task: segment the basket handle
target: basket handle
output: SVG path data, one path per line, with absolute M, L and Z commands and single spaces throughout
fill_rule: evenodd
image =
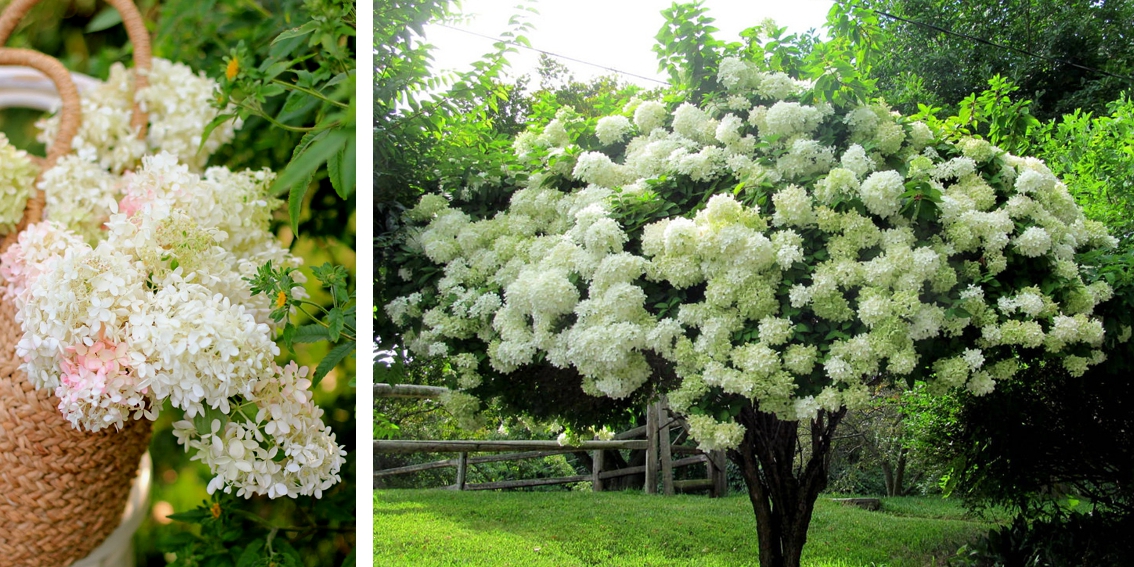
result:
M 60 122 L 56 139 L 43 162 L 40 175 L 46 170 L 54 166 L 57 160 L 70 152 L 72 139 L 78 132 L 82 117 L 80 100 L 78 92 L 68 70 L 56 59 L 34 50 L 0 47 L 0 64 L 23 65 L 37 69 L 51 79 L 56 86 L 63 104 L 60 113 Z M 29 199 L 22 219 L 15 230 L 7 236 L 13 237 L 30 224 L 37 223 L 42 219 L 45 197 L 42 191 L 35 190 Z M 6 237 L 0 249 L 6 249 L 9 238 Z
M 150 37 L 140 13 L 132 0 L 107 0 L 108 3 L 119 11 L 130 40 L 134 47 L 135 83 L 135 93 L 148 85 L 148 73 L 152 66 L 152 55 Z M 13 0 L 0 14 L 0 46 L 5 45 L 18 24 L 31 8 L 43 0 Z M 138 131 L 138 139 L 145 139 L 148 121 L 148 117 L 135 98 L 131 126 Z

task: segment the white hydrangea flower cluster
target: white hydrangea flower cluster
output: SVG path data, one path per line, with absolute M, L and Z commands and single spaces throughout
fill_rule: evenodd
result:
M 215 128 L 206 140 L 202 151 L 198 152 L 206 126 L 221 112 L 211 106 L 219 86 L 203 73 L 195 73 L 186 65 L 154 57 L 148 86 L 137 93 L 139 102 L 150 118 L 145 140 L 139 140 L 131 125 L 134 96 L 133 69 L 128 70 L 120 64 L 113 65 L 106 82 L 81 94 L 82 125 L 71 146 L 81 159 L 99 164 L 103 168 L 117 174 L 136 167 L 143 156 L 164 151 L 172 154 L 194 171 L 203 169 L 208 158 L 222 145 L 232 140 L 239 124 L 229 121 Z M 58 116 L 41 121 L 38 140 L 50 145 L 58 129 Z
M 37 169 L 26 152 L 13 146 L 4 134 L 0 133 L 0 234 L 6 234 L 12 231 L 22 218 L 37 174 Z
M 215 476 L 207 486 L 210 493 L 219 489 L 227 493 L 236 487 L 238 496 L 265 494 L 271 497 L 309 495 L 317 497 L 340 480 L 339 471 L 344 462 L 345 450 L 336 444 L 334 434 L 322 421 L 323 410 L 312 402 L 311 382 L 307 378 L 308 369 L 292 362 L 282 368 L 273 363 L 267 374 L 252 383 L 246 404 L 233 412 L 233 418 L 223 424 L 220 419 L 204 420 L 184 420 L 173 423 L 174 434 L 186 450 L 197 450 L 193 458 L 207 464 Z
M 595 133 L 601 144 L 605 146 L 622 142 L 631 131 L 632 126 L 628 118 L 620 115 L 601 117 L 596 124 Z
M 268 233 L 268 215 L 276 201 L 265 196 L 269 173 L 211 169 L 202 178 L 165 153 L 144 158 L 140 170 L 117 179 L 124 195 L 120 204 L 111 200 L 101 239 L 94 244 L 55 220 L 31 225 L 0 257 L 5 296 L 14 302 L 24 333 L 16 348 L 22 368 L 37 388 L 52 388 L 60 400 L 59 410 L 77 428 L 93 431 L 122 426 L 127 419 L 154 419 L 166 399 L 191 418 L 213 419 L 203 432 L 180 425 L 179 441 L 197 449 L 216 475 L 209 489 L 236 487 L 241 495 L 264 494 L 274 496 L 318 493 L 337 481 L 343 453 L 312 402 L 305 368 L 276 366 L 279 349 L 272 339 L 270 298 L 251 296 L 243 276 L 251 275 L 262 258 L 270 257 L 292 267 L 300 264 Z M 67 161 L 61 171 L 70 176 L 85 168 L 82 161 Z
M 514 192 L 508 209 L 489 219 L 473 219 L 437 196 L 425 196 L 410 217 L 429 224 L 412 241 L 427 259 L 445 268 L 436 290 L 400 298 L 385 307 L 392 320 L 407 327 L 407 345 L 421 356 L 464 356 L 479 343 L 487 363 L 466 360 L 461 369 L 463 388 L 479 385 L 483 371 L 506 375 L 536 362 L 577 370 L 588 394 L 625 398 L 647 381 L 659 359 L 671 365 L 683 382 L 668 397 L 677 412 L 703 406 L 719 394 L 742 396 L 784 420 L 814 418 L 819 411 L 858 406 L 871 397 L 866 383 L 880 375 L 926 377 L 936 388 L 965 388 L 980 396 L 1017 372 L 1021 350 L 1038 349 L 1077 376 L 1102 360 L 1103 327 L 1093 309 L 1112 295 L 1106 283 L 1084 284 L 1075 253 L 1116 244 L 1103 225 L 1086 219 L 1061 182 L 1038 160 L 1013 156 L 981 140 L 944 143 L 924 123 L 907 121 L 880 103 L 844 109 L 798 102 L 809 85 L 734 58 L 721 61 L 719 83 L 752 106 L 745 119 L 728 112 L 740 102 L 710 111 L 685 103 L 664 116 L 661 103 L 639 102 L 633 118 L 639 132 L 617 156 L 582 147 L 570 172 L 547 161 L 534 164 L 527 186 Z M 664 177 L 689 193 L 719 187 L 676 216 L 655 217 L 636 230 L 622 225 L 627 193 L 656 200 L 659 211 L 690 206 L 643 190 Z M 694 437 L 706 448 L 735 447 L 744 434 L 741 426 L 696 413 L 688 417 Z M 578 189 L 560 192 L 544 183 L 551 174 L 576 181 Z M 610 119 L 599 137 L 612 140 L 629 125 Z M 1051 273 L 1065 283 L 1042 290 L 1036 285 Z M 678 303 L 646 300 L 661 288 Z M 531 137 L 551 139 L 554 123 Z M 845 148 L 824 144 L 845 139 Z M 1000 278 L 1012 266 L 1013 279 Z
M 96 163 L 85 160 L 75 155 L 66 155 L 58 160 L 55 166 L 44 171 L 38 187 L 45 192 L 45 203 L 44 216 L 65 226 L 80 236 L 88 243 L 94 245 L 103 237 L 104 224 L 109 218 L 121 194 L 121 178 L 111 173 Z

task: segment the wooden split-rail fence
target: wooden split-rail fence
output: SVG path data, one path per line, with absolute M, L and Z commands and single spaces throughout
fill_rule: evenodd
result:
M 646 425 L 616 434 L 612 440 L 584 441 L 577 445 L 563 446 L 553 440 L 509 440 L 489 441 L 467 440 L 448 441 L 430 440 L 374 440 L 374 453 L 458 453 L 456 458 L 375 471 L 374 479 L 456 466 L 456 483 L 448 488 L 459 490 L 490 490 L 563 484 L 590 481 L 594 492 L 600 492 L 616 484 L 623 486 L 617 479 L 641 474 L 645 493 L 656 494 L 660 486 L 662 494 L 707 490 L 712 498 L 727 494 L 726 463 L 723 451 L 706 452 L 681 444 L 688 438 L 687 424 L 667 409 L 664 399 L 646 407 Z M 469 466 L 484 463 L 540 458 L 554 455 L 589 451 L 592 463 L 590 474 L 551 478 L 528 479 L 482 483 L 467 483 Z M 376 384 L 374 388 L 375 397 L 412 398 L 435 398 L 446 392 L 445 388 L 426 386 Z M 645 451 L 644 465 L 617 467 L 607 458 L 606 451 Z M 699 464 L 705 467 L 705 479 L 675 480 L 674 469 Z M 491 453 L 506 453 L 470 457 L 470 453 Z

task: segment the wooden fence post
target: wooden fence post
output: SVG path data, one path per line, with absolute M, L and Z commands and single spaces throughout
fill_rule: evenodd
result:
M 710 452 L 708 456 L 712 465 L 709 478 L 712 482 L 711 497 L 718 498 L 727 496 L 728 489 L 727 476 L 727 458 L 723 450 L 715 450 Z
M 456 489 L 460 491 L 465 490 L 467 476 L 468 458 L 468 452 L 463 452 L 459 454 L 457 469 Z
M 654 403 L 646 407 L 646 432 L 647 440 L 645 472 L 644 490 L 646 494 L 657 494 L 658 454 L 658 434 L 657 411 Z
M 603 492 L 603 482 L 601 475 L 603 471 L 604 455 L 604 451 L 600 449 L 592 452 L 592 492 Z
M 663 490 L 663 494 L 667 496 L 674 496 L 674 478 L 672 462 L 670 431 L 668 413 L 666 401 L 664 396 L 655 406 L 659 428 L 659 445 Z

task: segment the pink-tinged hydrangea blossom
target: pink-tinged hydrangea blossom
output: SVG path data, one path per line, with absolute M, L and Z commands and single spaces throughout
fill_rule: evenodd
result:
M 156 412 L 150 409 L 154 403 L 154 397 L 144 388 L 139 388 L 137 376 L 131 367 L 126 343 L 115 343 L 101 338 L 90 345 L 82 344 L 67 346 L 59 360 L 60 383 L 55 392 L 60 400 L 59 409 L 75 427 L 94 431 L 113 426 L 120 429 L 126 420 L 144 417 L 156 419 Z
M 312 403 L 307 368 L 275 365 L 280 352 L 268 323 L 273 298 L 251 296 L 245 281 L 264 260 L 290 267 L 299 264 L 268 232 L 269 212 L 277 201 L 266 196 L 269 173 L 211 169 L 203 176 L 193 173 L 168 154 L 143 158 L 141 169 L 113 184 L 123 206 L 111 198 L 95 243 L 51 219 L 28 227 L 0 258 L 5 299 L 13 302 L 24 333 L 15 348 L 23 369 L 36 388 L 51 388 L 60 400 L 59 409 L 75 427 L 92 431 L 121 426 L 129 419 L 154 419 L 166 400 L 191 419 L 174 426 L 178 440 L 212 468 L 210 491 L 236 489 L 239 495 L 266 494 L 270 496 L 318 495 L 338 480 L 344 452 Z M 86 166 L 77 161 L 60 169 L 62 178 L 79 176 Z M 492 311 L 494 306 L 474 304 L 474 312 Z

